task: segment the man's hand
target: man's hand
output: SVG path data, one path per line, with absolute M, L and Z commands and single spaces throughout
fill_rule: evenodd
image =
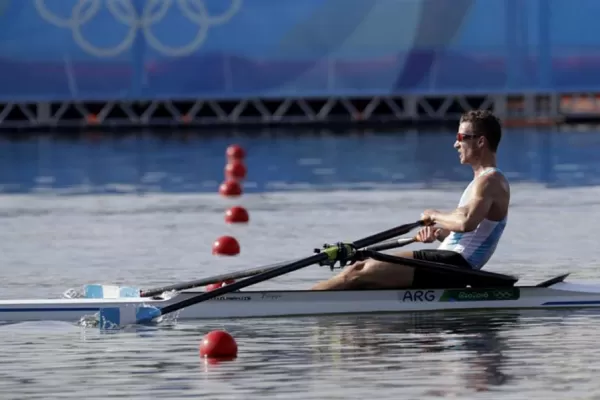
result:
M 439 213 L 439 210 L 428 209 L 423 212 L 421 216 L 421 219 L 427 227 L 435 224 L 435 215 Z
M 426 226 L 419 231 L 416 236 L 417 241 L 425 243 L 429 243 L 434 242 L 434 241 L 439 239 L 439 236 L 442 230 L 439 228 L 435 228 L 431 226 Z

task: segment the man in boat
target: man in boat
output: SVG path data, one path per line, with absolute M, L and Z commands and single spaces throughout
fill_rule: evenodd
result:
M 422 243 L 441 242 L 437 249 L 425 249 L 392 254 L 404 258 L 410 258 L 477 270 L 482 268 L 489 260 L 494 252 L 506 226 L 510 196 L 509 182 L 496 164 L 496 153 L 501 139 L 502 131 L 500 121 L 491 112 L 483 110 L 474 110 L 464 113 L 461 117 L 454 147 L 458 152 L 460 163 L 470 165 L 473 170 L 473 179 L 464 191 L 455 210 L 448 212 L 428 209 L 423 212 L 422 219 L 427 225 L 418 232 L 416 239 Z M 318 283 L 312 290 L 367 289 L 397 289 L 415 287 L 446 287 L 450 284 L 462 284 L 456 281 L 448 282 L 453 277 L 447 273 L 435 273 L 397 263 L 389 263 L 369 259 L 358 261 L 347 267 L 339 274 L 326 281 Z

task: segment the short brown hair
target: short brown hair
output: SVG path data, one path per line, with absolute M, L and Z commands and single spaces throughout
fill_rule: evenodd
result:
M 484 136 L 488 141 L 490 149 L 494 152 L 496 152 L 502 136 L 502 130 L 500 120 L 491 112 L 487 110 L 473 110 L 463 113 L 460 119 L 460 123 L 469 122 L 472 124 L 474 133 Z

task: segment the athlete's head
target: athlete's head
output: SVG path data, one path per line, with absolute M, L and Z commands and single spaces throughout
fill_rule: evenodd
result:
M 461 116 L 457 137 L 454 147 L 458 150 L 461 164 L 469 164 L 478 160 L 487 154 L 495 154 L 501 139 L 502 131 L 500 120 L 489 111 L 485 110 L 473 110 L 465 113 Z

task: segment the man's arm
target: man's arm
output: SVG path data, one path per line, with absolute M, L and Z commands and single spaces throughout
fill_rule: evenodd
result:
M 441 242 L 443 242 L 445 239 L 450 233 L 451 232 L 447 229 L 443 228 L 437 228 L 436 235 L 437 240 Z
M 423 213 L 430 218 L 432 222 L 438 225 L 442 228 L 457 232 L 468 232 L 474 230 L 487 215 L 493 203 L 494 197 L 494 191 L 498 184 L 497 178 L 492 175 L 486 176 L 476 182 L 473 191 L 473 195 L 471 200 L 467 205 L 458 208 L 451 212 L 446 213 L 435 210 L 428 210 Z

